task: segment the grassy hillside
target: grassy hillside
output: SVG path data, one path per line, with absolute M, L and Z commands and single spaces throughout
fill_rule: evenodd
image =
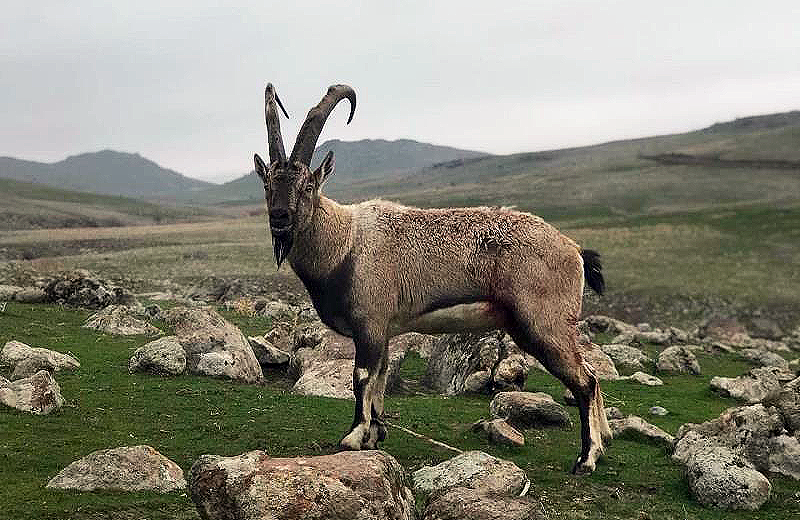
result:
M 207 219 L 216 215 L 209 210 L 189 207 L 172 207 L 145 202 L 124 197 L 104 195 L 54 188 L 34 183 L 0 178 L 0 230 L 75 227 L 121 226 L 175 222 L 190 220 Z
M 76 155 L 54 163 L 42 163 L 22 160 L 6 157 L 0 158 L 0 178 L 4 178 L 37 183 L 64 189 L 145 199 L 175 200 L 179 194 L 212 186 L 212 184 L 183 176 L 179 173 L 162 167 L 139 155 L 106 150 L 98 152 Z

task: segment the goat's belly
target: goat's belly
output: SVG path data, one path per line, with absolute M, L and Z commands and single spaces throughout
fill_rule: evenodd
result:
M 431 311 L 408 320 L 392 324 L 391 331 L 393 335 L 409 332 L 416 332 L 430 334 L 443 333 L 478 332 L 504 328 L 506 324 L 505 311 L 502 307 L 491 302 L 482 301 L 473 303 L 461 304 Z

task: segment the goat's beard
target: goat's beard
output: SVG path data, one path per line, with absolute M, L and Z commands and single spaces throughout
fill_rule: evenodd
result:
M 272 238 L 275 258 L 278 269 L 281 264 L 288 255 L 293 243 L 292 232 L 279 235 L 272 234 Z

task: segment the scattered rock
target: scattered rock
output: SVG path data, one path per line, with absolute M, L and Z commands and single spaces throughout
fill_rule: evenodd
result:
M 663 386 L 663 382 L 660 378 L 640 371 L 636 372 L 630 376 L 622 377 L 619 379 L 624 379 L 649 386 Z
M 482 430 L 487 434 L 490 441 L 497 444 L 512 446 L 524 446 L 525 440 L 523 434 L 516 429 L 503 419 L 496 419 L 487 421 L 480 421 L 473 426 L 473 430 Z
M 494 370 L 492 377 L 494 384 L 494 389 L 505 390 L 520 390 L 524 387 L 530 368 L 525 357 L 521 354 L 513 354 L 499 361 Z
M 759 349 L 747 348 L 749 349 L 744 349 L 739 352 L 741 356 L 750 361 L 764 367 L 777 367 L 784 370 L 789 370 L 789 365 L 788 361 L 777 353 Z
M 474 489 L 458 487 L 448 489 L 431 497 L 421 520 L 542 520 L 547 518 L 542 512 L 542 504 L 531 498 L 502 497 L 492 496 Z
M 648 343 L 658 345 L 670 345 L 672 342 L 672 335 L 670 331 L 653 330 L 648 332 L 637 332 L 634 336 L 634 340 L 640 343 Z
M 777 322 L 769 318 L 763 317 L 757 317 L 750 320 L 748 330 L 751 336 L 757 338 L 763 338 L 771 340 L 780 340 L 784 334 L 783 330 Z
M 112 304 L 128 304 L 133 303 L 134 297 L 128 290 L 95 277 L 85 270 L 78 270 L 60 274 L 50 278 L 45 283 L 44 290 L 47 295 L 47 301 L 60 304 L 66 304 L 95 309 L 100 309 Z
M 248 336 L 248 340 L 258 361 L 262 365 L 279 365 L 289 363 L 290 354 L 273 346 L 264 336 Z
M 605 345 L 600 345 L 600 349 L 610 357 L 616 367 L 622 368 L 626 370 L 636 370 L 640 371 L 645 369 L 645 365 L 650 365 L 653 361 L 639 349 L 621 344 L 607 344 Z
M 625 333 L 635 334 L 639 330 L 632 325 L 616 319 L 601 315 L 593 315 L 585 318 L 585 322 L 592 333 L 620 334 Z
M 424 384 L 435 391 L 448 395 L 453 395 L 469 391 L 480 391 L 491 392 L 491 387 L 476 388 L 476 378 L 471 379 L 469 388 L 465 383 L 471 374 L 478 372 L 487 373 L 479 376 L 477 380 L 484 381 L 488 384 L 492 380 L 491 375 L 495 367 L 502 358 L 502 346 L 498 332 L 487 335 L 468 333 L 463 334 L 448 334 L 440 336 L 434 345 L 428 363 L 426 373 L 423 380 Z
M 763 401 L 765 406 L 773 406 L 777 408 L 782 416 L 788 431 L 793 432 L 800 430 L 800 376 L 789 382 L 780 389 L 769 394 Z
M 335 519 L 384 520 L 413 520 L 415 504 L 404 468 L 390 455 L 382 451 L 341 452 L 336 454 L 313 457 L 283 458 L 270 458 L 264 451 L 255 451 L 232 457 L 205 455 L 196 460 L 189 473 L 189 492 L 202 519 L 266 520 Z
M 16 294 L 24 289 L 22 287 L 9 285 L 0 284 L 0 302 L 6 302 L 13 301 Z
M 20 361 L 15 367 L 10 377 L 11 381 L 27 378 L 43 370 L 53 373 L 54 369 L 53 365 L 46 360 L 40 357 L 32 357 Z
M 715 341 L 720 341 L 727 344 L 731 338 L 737 334 L 746 334 L 747 331 L 744 325 L 736 318 L 716 315 L 706 320 L 700 325 L 698 333 L 701 338 L 708 338 Z
M 701 372 L 700 366 L 695 355 L 689 347 L 685 346 L 673 346 L 667 348 L 659 354 L 656 366 L 660 372 L 685 373 L 699 375 Z
M 80 363 L 73 356 L 42 348 L 35 348 L 21 342 L 12 340 L 6 343 L 0 353 L 0 366 L 6 366 L 14 368 L 20 363 L 26 360 L 37 363 L 46 370 L 53 372 L 58 372 L 62 370 L 70 370 L 80 368 Z
M 624 417 L 622 413 L 618 407 L 605 407 L 605 412 L 607 420 L 617 419 L 621 419 Z
M 208 307 L 189 308 L 185 307 L 175 307 L 165 312 L 165 320 L 174 327 L 177 339 L 183 348 L 186 355 L 187 369 L 189 373 L 228 378 L 248 383 L 256 383 L 263 380 L 262 370 L 246 338 L 238 328 L 223 318 L 215 311 Z
M 643 438 L 649 441 L 653 441 L 666 447 L 671 447 L 674 441 L 674 437 L 658 427 L 649 423 L 637 416 L 630 416 L 623 418 L 612 418 L 607 415 L 613 438 L 618 438 L 622 437 L 638 439 Z
M 52 489 L 69 489 L 83 491 L 105 490 L 169 492 L 187 487 L 182 469 L 150 446 L 141 445 L 95 451 L 84 457 L 70 464 L 49 481 L 46 487 Z
M 65 402 L 61 394 L 59 386 L 50 372 L 43 370 L 29 377 L 12 381 L 2 378 L 0 382 L 0 403 L 13 408 L 38 415 L 45 415 L 61 408 Z
M 660 416 L 664 416 L 669 414 L 668 410 L 660 406 L 654 406 L 649 409 L 649 414 L 654 415 Z
M 504 419 L 516 427 L 523 428 L 555 425 L 560 426 L 566 426 L 572 423 L 568 412 L 562 405 L 558 403 L 548 394 L 539 392 L 535 393 L 527 392 L 501 392 L 494 397 L 490 404 L 490 413 L 492 417 Z
M 609 355 L 602 351 L 600 347 L 591 343 L 590 344 L 581 346 L 581 353 L 584 360 L 591 364 L 595 371 L 597 378 L 601 380 L 616 380 L 620 377 L 614 363 Z
M 25 303 L 29 304 L 38 303 L 43 303 L 47 301 L 47 295 L 43 289 L 35 287 L 24 287 L 14 294 L 14 300 L 20 303 Z
M 89 328 L 112 334 L 123 335 L 142 335 L 146 334 L 151 335 L 161 334 L 160 330 L 141 319 L 135 316 L 131 308 L 127 306 L 114 304 L 107 307 L 89 317 L 83 326 Z
M 794 376 L 790 372 L 774 367 L 764 367 L 750 370 L 747 374 L 735 378 L 719 377 L 713 377 L 709 385 L 712 389 L 734 398 L 750 403 L 757 403 L 766 397 L 770 392 L 779 391 L 783 383 L 791 380 Z
M 770 498 L 771 488 L 769 481 L 746 460 L 724 447 L 714 447 L 696 452 L 686 465 L 690 491 L 703 505 L 731 509 L 757 510 Z
M 187 363 L 185 351 L 175 336 L 167 336 L 148 343 L 136 350 L 129 361 L 129 372 L 148 372 L 157 374 L 176 375 L 182 374 L 186 370 Z
M 480 451 L 468 451 L 435 466 L 425 466 L 413 473 L 414 490 L 423 493 L 432 493 L 451 488 L 461 487 L 478 490 L 487 494 L 505 496 L 518 496 L 529 487 L 530 483 L 524 471 L 518 467 L 512 462 L 499 459 Z

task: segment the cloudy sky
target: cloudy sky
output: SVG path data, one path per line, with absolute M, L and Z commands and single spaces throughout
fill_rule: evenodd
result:
M 192 177 L 221 182 L 250 171 L 252 152 L 264 152 L 263 85 L 273 82 L 292 119 L 281 122 L 288 149 L 303 118 L 331 83 L 349 83 L 358 93 L 358 107 L 353 122 L 345 127 L 346 101 L 332 115 L 320 139 L 406 138 L 497 153 L 540 150 L 689 130 L 745 115 L 800 109 L 800 1 L 584 1 L 468 1 L 260 2 L 238 4 L 139 0 L 135 2 L 16 2 L 4 4 L 0 27 L 0 155 L 52 162 L 73 154 L 107 148 L 138 153 Z

